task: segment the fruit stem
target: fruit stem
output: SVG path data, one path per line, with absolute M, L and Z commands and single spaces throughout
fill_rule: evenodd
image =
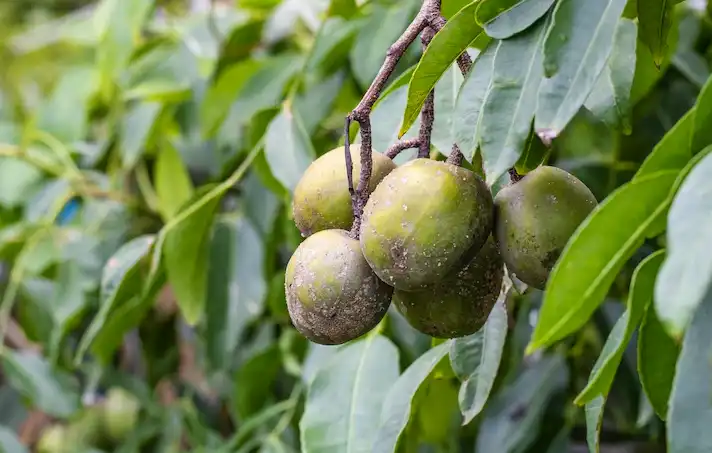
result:
M 386 151 L 385 155 L 391 159 L 394 159 L 401 152 L 407 149 L 416 148 L 420 148 L 420 141 L 419 137 L 414 139 L 408 139 L 397 142 L 390 146 Z

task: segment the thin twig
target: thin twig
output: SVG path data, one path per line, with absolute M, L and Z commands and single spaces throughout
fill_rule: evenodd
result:
M 384 154 L 389 158 L 393 159 L 397 156 L 403 151 L 409 149 L 415 148 L 419 148 L 420 144 L 420 140 L 417 138 L 412 139 L 408 139 L 397 142 L 389 147 Z
M 433 88 L 427 96 L 421 111 L 421 123 L 419 133 L 419 145 L 418 158 L 428 158 L 430 153 L 431 137 L 435 116 L 434 101 L 435 91 Z M 424 52 L 430 43 L 435 34 L 434 28 L 428 26 L 422 31 L 421 40 Z

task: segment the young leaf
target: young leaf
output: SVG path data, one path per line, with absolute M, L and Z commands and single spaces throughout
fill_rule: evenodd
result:
M 672 388 L 676 364 L 680 351 L 680 347 L 667 333 L 657 317 L 654 305 L 649 305 L 639 331 L 638 337 L 637 360 L 638 373 L 642 387 L 652 407 L 661 419 L 665 420 L 667 416 L 669 398 Z
M 473 22 L 472 17 L 478 4 L 474 1 L 455 15 L 447 23 L 434 37 L 424 53 L 414 72 L 409 85 L 408 100 L 399 134 L 400 138 L 407 132 L 418 117 L 425 100 L 438 81 L 447 70 L 456 60 L 482 33 L 482 29 Z
M 484 103 L 482 119 L 480 126 L 480 143 L 487 184 L 491 185 L 503 174 L 516 163 L 522 152 L 528 137 L 536 107 L 538 90 L 543 77 L 542 62 L 544 40 L 546 28 L 546 21 L 541 21 L 537 25 L 514 37 L 499 42 L 494 63 L 489 95 Z
M 634 180 L 663 170 L 682 170 L 692 157 L 691 142 L 693 129 L 695 121 L 695 108 L 693 107 L 673 126 L 657 144 L 653 150 L 647 157 L 634 176 Z
M 297 112 L 293 111 L 289 105 L 285 103 L 280 113 L 273 119 L 268 128 L 265 137 L 264 153 L 273 174 L 282 185 L 292 192 L 316 155 L 309 137 L 303 127 Z
M 140 102 L 129 110 L 122 119 L 120 128 L 119 141 L 118 145 L 121 155 L 122 162 L 125 168 L 131 168 L 137 163 L 143 152 L 147 140 L 153 127 L 155 121 L 161 110 L 162 104 L 155 102 Z
M 378 430 L 379 415 L 388 389 L 398 378 L 398 352 L 395 346 L 385 337 L 378 335 L 368 335 L 367 337 L 343 348 L 318 370 L 310 385 L 305 405 L 305 411 L 300 423 L 302 450 L 306 453 L 371 452 L 374 440 Z
M 202 317 L 205 307 L 207 291 L 207 271 L 209 248 L 209 239 L 214 217 L 220 201 L 220 197 L 211 196 L 214 186 L 205 186 L 198 191 L 190 202 L 162 230 L 164 237 L 161 245 L 167 277 L 175 294 L 177 303 L 188 325 L 195 325 Z
M 18 352 L 10 350 L 4 350 L 2 357 L 2 362 L 4 374 L 11 386 L 18 390 L 21 394 L 31 402 L 33 406 L 52 416 L 63 418 L 69 417 L 79 409 L 79 396 L 78 389 L 71 375 L 53 369 L 45 359 L 33 352 Z
M 708 195 L 712 185 L 709 175 L 712 170 L 712 154 L 708 153 L 692 169 L 685 179 L 674 199 L 668 216 L 667 233 L 668 255 L 657 279 L 655 291 L 655 306 L 660 319 L 670 333 L 675 337 L 681 336 L 697 307 L 704 298 L 712 281 L 712 258 L 708 252 L 712 246 L 712 200 Z
M 478 56 L 460 88 L 456 103 L 453 122 L 453 131 L 456 142 L 464 156 L 469 162 L 473 162 L 479 145 L 481 124 L 484 112 L 483 107 L 487 100 L 491 91 L 494 63 L 499 46 L 494 43 Z
M 476 451 L 510 453 L 524 451 L 536 439 L 541 421 L 550 398 L 565 387 L 568 381 L 568 370 L 563 359 L 559 355 L 545 357 L 522 373 L 514 382 L 504 389 L 490 403 L 485 411 L 485 417 L 480 427 L 476 445 Z
M 593 88 L 585 103 L 585 107 L 612 127 L 619 128 L 628 135 L 631 131 L 631 108 L 630 97 L 635 71 L 635 61 L 637 37 L 637 27 L 634 21 L 622 18 L 616 30 L 612 52 L 604 69 Z
M 428 377 L 436 366 L 445 356 L 448 352 L 449 344 L 445 342 L 431 349 L 412 363 L 391 387 L 384 401 L 380 421 L 380 426 L 375 442 L 369 452 L 378 453 L 395 453 L 400 438 L 409 420 L 413 398 L 421 385 Z
M 586 436 L 589 452 L 596 453 L 600 453 L 600 432 L 602 427 L 604 411 L 606 400 L 606 396 L 600 395 L 585 404 L 585 414 L 587 435 Z
M 561 0 L 554 10 L 552 23 L 546 38 L 544 48 L 544 67 L 547 78 L 543 81 L 539 94 L 535 126 L 538 134 L 553 138 L 558 136 L 584 103 L 605 66 L 611 51 L 617 25 L 625 4 L 625 0 L 604 0 L 592 2 L 588 0 Z
M 638 4 L 638 19 L 640 26 L 640 36 L 642 41 L 650 50 L 654 59 L 655 64 L 660 67 L 664 58 L 667 49 L 667 38 L 670 31 L 673 16 L 674 0 L 637 0 Z
M 182 158 L 177 149 L 170 142 L 165 142 L 158 154 L 154 169 L 155 187 L 160 203 L 159 206 L 164 221 L 170 220 L 191 197 L 194 190 L 193 185 Z
M 507 331 L 507 316 L 505 301 L 508 291 L 503 291 L 499 299 L 493 308 L 484 326 L 476 333 L 466 337 L 456 339 L 452 341 L 449 353 L 453 371 L 463 380 L 459 394 L 460 408 L 464 419 L 462 424 L 468 424 L 480 413 L 488 399 L 497 375 L 505 343 Z
M 710 346 L 712 342 L 712 293 L 709 293 L 696 311 L 692 322 L 685 335 L 674 378 L 667 423 L 668 453 L 701 453 L 712 451 L 712 432 L 709 428 L 712 424 L 712 404 L 709 399 L 712 392 L 712 361 L 710 355 Z
M 670 203 L 670 193 L 678 172 L 674 171 L 663 171 L 629 182 L 614 192 L 593 211 L 572 236 L 556 264 L 549 277 L 539 318 L 528 351 L 552 344 L 583 326 L 602 301 L 618 272 L 647 236 L 651 225 L 667 211 Z M 606 234 L 606 241 L 600 241 L 601 234 Z
M 576 398 L 575 403 L 579 405 L 593 401 L 599 394 L 606 398 L 610 389 L 626 348 L 634 332 L 641 320 L 647 307 L 652 300 L 656 276 L 664 258 L 664 251 L 660 250 L 649 256 L 638 265 L 633 274 L 626 310 L 614 326 L 592 371 L 587 385 Z
M 482 0 L 479 3 L 475 16 L 477 23 L 483 27 L 487 35 L 496 39 L 506 39 L 527 29 L 548 12 L 556 0 Z

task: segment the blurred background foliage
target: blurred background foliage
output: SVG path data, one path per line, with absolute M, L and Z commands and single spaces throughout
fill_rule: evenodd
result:
M 141 403 L 140 421 L 117 440 L 97 444 L 78 436 L 71 451 L 172 452 L 300 452 L 299 424 L 305 409 L 305 396 L 318 371 L 334 392 L 368 398 L 353 391 L 348 354 L 333 360 L 342 350 L 359 357 L 353 346 L 336 348 L 311 345 L 290 326 L 283 289 L 285 263 L 301 239 L 291 219 L 290 193 L 308 162 L 343 142 L 343 118 L 358 102 L 381 65 L 385 52 L 417 12 L 419 0 L 243 0 L 239 1 L 127 0 L 4 0 L 0 2 L 0 248 L 1 272 L 0 333 L 4 340 L 0 378 L 0 449 L 10 453 L 29 451 L 51 424 L 78 425 L 106 402 L 107 388 L 124 388 Z M 522 359 L 542 295 L 534 290 L 508 304 L 512 331 L 490 405 L 472 423 L 462 427 L 458 402 L 459 380 L 444 361 L 417 389 L 400 449 L 409 452 L 586 452 L 584 412 L 571 403 L 582 388 L 610 330 L 622 312 L 632 270 L 645 255 L 645 247 L 622 274 L 593 321 L 550 353 Z M 710 73 L 712 21 L 705 1 L 686 1 L 676 7 L 667 56 L 658 70 L 645 46 L 638 44 L 629 133 L 618 132 L 584 108 L 555 142 L 549 160 L 580 177 L 601 200 L 631 177 L 656 143 L 691 106 Z M 663 452 L 664 427 L 639 389 L 634 347 L 626 352 L 607 405 L 602 430 L 603 452 Z M 396 79 L 418 61 L 420 46 L 411 46 L 373 114 L 374 148 L 381 151 L 395 141 L 406 99 L 405 79 Z M 431 339 L 415 331 L 393 310 L 377 331 L 397 346 L 398 369 L 403 370 L 431 347 Z M 446 123 L 453 110 L 438 106 L 434 149 L 449 149 Z M 443 0 L 443 13 L 449 17 L 467 2 Z

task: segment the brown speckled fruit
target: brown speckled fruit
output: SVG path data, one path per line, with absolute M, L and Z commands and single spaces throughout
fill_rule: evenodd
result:
M 484 325 L 499 295 L 504 272 L 504 265 L 498 248 L 491 236 L 473 260 L 462 269 L 438 283 L 425 290 L 412 292 L 396 290 L 393 302 L 400 312 L 415 329 L 430 336 L 438 338 L 457 338 L 475 333 Z
M 541 166 L 528 174 L 520 181 L 501 190 L 495 198 L 496 214 L 496 238 L 500 246 L 502 256 L 507 267 L 519 280 L 535 288 L 544 289 L 549 275 L 572 234 L 593 210 L 597 204 L 596 198 L 584 183 L 564 170 L 555 167 Z
M 369 331 L 379 323 L 386 313 L 390 305 L 393 289 L 379 279 L 369 266 L 362 254 L 357 240 L 352 239 L 345 230 L 326 230 L 314 234 L 301 243 L 288 263 L 285 278 L 285 289 L 290 317 L 297 330 L 313 342 L 327 345 L 342 344 L 359 337 Z
M 370 265 L 381 279 L 397 289 L 406 290 L 422 289 L 438 282 L 455 270 L 463 266 L 477 253 L 491 233 L 493 222 L 493 200 L 489 190 L 482 179 L 469 170 L 448 163 L 425 159 L 416 159 L 399 167 L 386 176 L 372 194 L 365 208 L 360 233 L 361 248 Z
M 328 229 L 350 229 L 353 219 L 352 205 L 347 182 L 344 147 L 339 147 L 321 156 L 310 165 L 295 188 L 292 207 L 295 223 L 305 237 L 320 231 Z M 374 190 L 380 181 L 397 166 L 391 159 L 380 153 L 372 152 L 373 161 L 372 174 L 368 189 L 369 193 Z M 350 152 L 353 164 L 353 176 L 354 186 L 358 183 L 361 169 L 360 158 L 360 145 L 351 145 Z

